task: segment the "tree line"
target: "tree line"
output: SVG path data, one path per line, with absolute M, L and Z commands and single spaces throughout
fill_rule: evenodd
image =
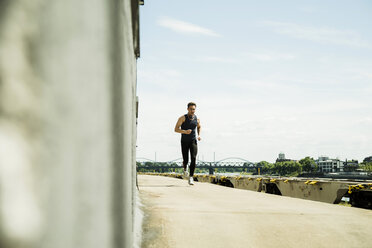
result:
M 304 158 L 298 161 L 292 161 L 294 160 L 287 161 L 283 161 L 272 163 L 270 163 L 266 161 L 262 161 L 256 164 L 261 169 L 261 174 L 279 175 L 282 176 L 296 176 L 304 172 L 309 172 L 309 173 L 318 171 L 318 167 L 313 158 L 307 157 Z
M 306 157 L 298 161 L 283 161 L 272 163 L 265 161 L 261 161 L 256 164 L 259 169 L 260 174 L 276 175 L 281 176 L 296 176 L 302 173 L 314 173 L 319 171 L 318 166 L 313 158 L 309 157 Z M 181 173 L 183 169 L 179 168 L 173 169 L 178 165 L 175 163 L 170 164 L 163 162 L 148 162 L 143 163 L 137 162 L 137 170 L 141 172 L 174 172 Z M 216 171 L 221 173 L 226 172 L 235 172 L 239 173 L 244 172 L 253 172 L 241 167 L 235 168 L 224 168 L 216 169 Z M 363 171 L 372 172 L 372 162 L 364 163 L 359 164 L 358 169 Z M 349 168 L 345 166 L 343 171 L 353 171 L 357 168 Z M 196 173 L 207 173 L 207 170 L 198 170 L 197 168 Z M 259 172 L 257 170 L 255 174 Z

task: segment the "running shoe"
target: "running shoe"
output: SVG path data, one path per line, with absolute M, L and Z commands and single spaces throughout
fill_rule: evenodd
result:
M 187 170 L 184 170 L 183 174 L 184 178 L 187 178 L 189 173 L 188 172 Z
M 190 185 L 194 185 L 194 180 L 192 176 L 190 176 L 189 179 L 189 183 Z

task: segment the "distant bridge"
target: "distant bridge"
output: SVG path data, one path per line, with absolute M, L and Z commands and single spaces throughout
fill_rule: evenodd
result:
M 243 172 L 244 171 L 256 172 L 258 168 L 255 163 L 245 159 L 237 157 L 228 157 L 215 162 L 211 162 L 199 160 L 196 161 L 196 167 L 200 169 L 209 169 L 209 174 L 213 174 L 216 168 L 217 169 L 242 168 Z M 146 158 L 137 158 L 137 170 L 139 171 L 143 170 L 150 171 L 164 172 L 170 169 L 178 169 L 183 168 L 182 158 L 179 158 L 165 162 L 156 161 Z

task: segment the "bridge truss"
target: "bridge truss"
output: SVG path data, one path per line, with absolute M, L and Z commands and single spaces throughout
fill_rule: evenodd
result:
M 256 171 L 257 169 L 256 163 L 251 162 L 245 159 L 233 157 L 229 157 L 231 158 L 227 158 L 217 161 L 211 162 L 199 160 L 196 161 L 196 167 L 200 169 L 205 169 L 209 170 L 209 174 L 213 174 L 216 169 L 236 169 L 240 168 L 244 171 Z M 183 168 L 182 158 L 177 159 L 165 162 L 160 162 L 145 158 L 137 158 L 137 171 L 153 171 L 162 172 L 167 171 L 170 169 L 179 169 Z

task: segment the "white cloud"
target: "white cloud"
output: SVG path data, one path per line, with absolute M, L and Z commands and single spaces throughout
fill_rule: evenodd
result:
M 157 21 L 158 25 L 159 25 L 172 30 L 179 33 L 188 34 L 197 34 L 217 37 L 221 35 L 211 30 L 197 25 L 182 21 L 167 17 L 162 17 Z
M 358 66 L 351 67 L 346 69 L 345 71 L 351 74 L 353 74 L 352 75 L 351 79 L 358 80 L 364 80 L 362 79 L 368 80 L 372 80 L 372 73 L 367 68 L 371 68 L 371 66 L 369 65 L 364 65 L 366 68 L 363 68 L 362 66 L 356 65 Z M 372 86 L 372 81 L 370 81 L 370 82 Z
M 319 12 L 318 8 L 317 8 L 313 6 L 303 6 L 299 8 L 299 11 L 301 11 L 305 13 L 312 14 L 318 12 Z
M 372 47 L 370 43 L 362 39 L 358 33 L 354 31 L 348 30 L 340 30 L 332 28 L 324 27 L 318 27 L 302 26 L 294 23 L 278 22 L 270 21 L 266 21 L 262 23 L 266 26 L 272 27 L 276 33 L 290 36 L 299 39 L 308 40 L 320 43 L 329 44 L 335 44 L 356 47 L 370 48 Z
M 372 117 L 370 117 L 366 116 L 368 117 L 363 117 L 358 120 L 356 120 L 356 123 L 360 124 L 371 125 L 372 125 Z
M 156 68 L 158 69 L 138 69 L 138 78 L 141 82 L 142 83 L 138 86 L 141 87 L 145 85 L 146 86 L 150 86 L 159 88 L 163 89 L 167 89 L 177 87 L 181 85 L 182 81 L 182 74 L 180 71 L 172 69 Z
M 177 56 L 171 55 L 170 54 L 169 59 L 177 61 L 188 62 L 186 63 L 194 62 L 211 63 L 234 64 L 241 63 L 242 61 L 238 59 L 230 57 L 226 57 L 222 54 L 217 53 L 212 55 L 196 56 L 189 55 L 185 56 Z
M 297 57 L 292 54 L 280 53 L 271 52 L 269 53 L 248 53 L 247 56 L 256 60 L 268 62 L 266 61 L 288 60 L 292 60 L 296 58 Z
M 220 57 L 212 56 L 208 56 L 210 57 L 204 57 L 196 59 L 197 61 L 206 62 L 225 63 L 238 63 L 238 61 L 234 59 L 230 58 Z
M 366 115 L 369 104 L 352 98 L 347 100 L 339 99 L 325 99 L 319 102 L 315 101 L 310 104 L 294 100 L 292 105 L 285 105 L 276 101 L 272 102 L 258 94 L 258 98 L 232 95 L 228 93 L 216 92 L 212 94 L 205 94 L 201 97 L 193 99 L 198 104 L 197 113 L 202 122 L 202 142 L 200 142 L 200 158 L 211 162 L 215 151 L 217 160 L 233 156 L 242 157 L 252 161 L 267 160 L 273 162 L 280 151 L 284 151 L 289 158 L 298 159 L 309 155 L 315 157 L 321 154 L 325 154 L 333 157 L 340 154 L 349 158 L 362 158 L 365 154 L 370 141 L 358 144 L 362 135 L 367 136 L 371 134 L 371 117 Z M 164 92 L 140 94 L 140 108 L 138 142 L 138 157 L 144 157 L 153 158 L 156 151 L 158 161 L 167 161 L 181 156 L 179 143 L 180 135 L 173 132 L 174 125 L 178 117 L 186 112 L 186 103 L 190 100 L 188 94 L 180 95 L 175 95 Z M 241 81 L 242 84 L 250 84 L 255 87 L 268 88 L 274 87 L 274 82 L 262 80 L 264 81 Z M 276 85 L 276 93 L 280 94 L 280 85 Z M 354 147 L 359 147 L 361 151 L 353 151 Z

